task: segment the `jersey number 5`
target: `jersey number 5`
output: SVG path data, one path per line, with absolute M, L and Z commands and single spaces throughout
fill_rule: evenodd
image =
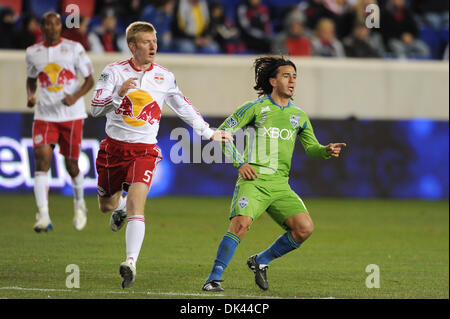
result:
M 144 182 L 149 182 L 151 179 L 152 171 L 150 170 L 146 170 L 144 174 L 146 176 L 143 179 Z

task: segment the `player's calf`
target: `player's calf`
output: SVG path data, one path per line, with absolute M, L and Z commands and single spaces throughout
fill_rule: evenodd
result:
M 103 196 L 98 195 L 98 202 L 100 211 L 104 213 L 108 213 L 113 211 L 117 209 L 119 205 L 122 191 L 120 191 L 109 197 Z
M 285 224 L 287 225 L 292 232 L 291 233 L 296 242 L 301 243 L 308 239 L 314 231 L 314 226 L 311 217 L 306 213 L 299 213 L 286 220 Z

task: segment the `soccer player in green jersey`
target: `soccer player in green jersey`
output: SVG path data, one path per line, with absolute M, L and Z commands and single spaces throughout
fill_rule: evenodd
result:
M 265 250 L 248 258 L 247 265 L 254 272 L 256 284 L 263 290 L 268 290 L 267 269 L 270 262 L 299 247 L 313 233 L 313 223 L 308 211 L 302 200 L 291 188 L 288 183 L 291 161 L 296 140 L 299 138 L 307 154 L 313 157 L 327 159 L 338 156 L 346 143 L 331 143 L 325 146 L 320 144 L 315 137 L 310 121 L 305 112 L 291 102 L 295 90 L 297 73 L 295 64 L 281 57 L 260 57 L 254 62 L 256 84 L 254 88 L 260 97 L 254 101 L 246 103 L 229 116 L 219 128 L 234 134 L 240 129 L 246 129 L 246 145 L 243 156 L 238 152 L 234 144 L 228 142 L 223 144 L 224 152 L 233 162 L 239 173 L 231 205 L 230 222 L 229 229 L 221 240 L 211 272 L 203 286 L 203 291 L 224 291 L 220 283 L 224 271 L 231 259 L 238 245 L 253 221 L 266 211 L 286 232 Z

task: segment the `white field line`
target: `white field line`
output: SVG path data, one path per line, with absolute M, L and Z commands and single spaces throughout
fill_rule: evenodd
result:
M 28 288 L 22 287 L 13 286 L 9 287 L 0 287 L 0 290 L 32 291 L 45 292 L 71 292 L 69 293 L 83 292 L 101 294 L 109 295 L 107 294 L 130 295 L 138 294 L 145 295 L 174 296 L 197 297 L 226 297 L 226 295 L 222 294 L 193 293 L 171 292 L 142 291 L 98 291 L 94 290 L 90 291 L 86 291 L 77 289 L 64 289 L 42 288 Z M 276 296 L 264 296 L 244 295 L 239 296 L 245 298 L 270 299 L 284 299 Z M 334 299 L 334 297 L 319 297 L 317 298 L 310 298 L 313 299 Z M 298 298 L 300 297 L 293 296 L 293 298 Z

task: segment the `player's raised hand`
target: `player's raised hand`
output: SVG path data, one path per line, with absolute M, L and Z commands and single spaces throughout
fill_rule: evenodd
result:
M 31 108 L 34 107 L 37 102 L 37 100 L 35 96 L 30 96 L 29 98 L 28 96 L 27 103 L 27 107 Z
M 335 157 L 339 157 L 341 150 L 344 147 L 346 147 L 346 143 L 331 143 L 327 145 L 326 150 L 327 154 L 332 156 Z
M 254 180 L 259 177 L 258 176 L 256 172 L 252 166 L 250 164 L 246 163 L 242 165 L 241 166 L 238 170 L 239 174 L 241 175 L 244 180 Z
M 216 130 L 213 134 L 211 138 L 211 140 L 217 141 L 220 142 L 233 142 L 234 139 L 233 138 L 232 134 L 224 130 Z
M 121 97 L 125 96 L 129 89 L 133 89 L 136 88 L 136 81 L 139 78 L 133 77 L 131 78 L 130 78 L 124 82 L 118 92 L 118 95 Z

